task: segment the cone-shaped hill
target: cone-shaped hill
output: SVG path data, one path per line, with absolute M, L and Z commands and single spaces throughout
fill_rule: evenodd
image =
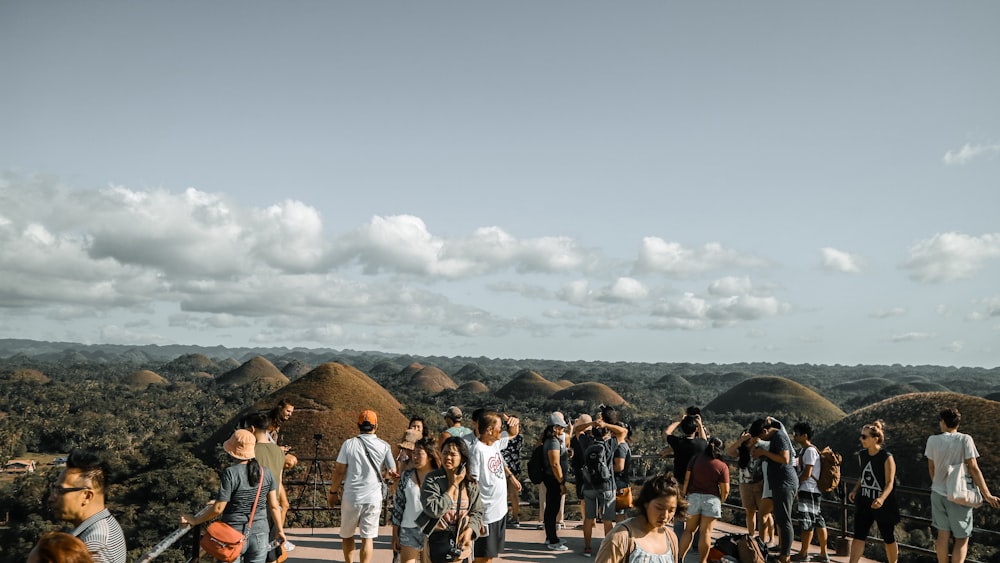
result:
M 169 385 L 169 381 L 153 371 L 147 370 L 142 370 L 131 373 L 127 378 L 127 382 L 130 387 L 138 389 L 144 389 L 150 386 L 162 386 Z
M 21 381 L 42 384 L 48 383 L 52 380 L 40 370 L 29 368 L 19 368 L 14 370 L 10 377 L 10 381 Z
M 672 373 L 665 375 L 656 381 L 656 387 L 666 392 L 690 394 L 694 389 L 694 386 L 686 379 L 682 375 Z
M 537 372 L 527 369 L 523 369 L 516 373 L 511 381 L 505 385 L 495 393 L 497 397 L 504 398 L 527 399 L 547 398 L 563 388 L 557 383 L 547 380 Z
M 160 368 L 163 373 L 183 374 L 189 374 L 197 372 L 218 372 L 218 365 L 205 355 L 199 354 L 188 354 L 177 357 Z
M 981 456 L 978 463 L 988 483 L 996 483 L 1000 478 L 1000 403 L 973 396 L 949 392 L 929 392 L 908 394 L 891 398 L 855 411 L 845 418 L 826 428 L 819 428 L 813 442 L 820 447 L 828 445 L 843 455 L 842 474 L 851 477 L 860 476 L 860 470 L 855 452 L 861 449 L 858 434 L 863 425 L 882 418 L 886 427 L 886 449 L 892 453 L 896 461 L 899 483 L 910 487 L 929 488 L 930 484 L 926 461 L 923 456 L 927 439 L 930 435 L 939 433 L 938 414 L 945 407 L 956 406 L 963 416 L 958 431 L 972 435 Z
M 558 391 L 549 397 L 549 400 L 556 401 L 582 401 L 586 403 L 611 405 L 612 406 L 620 406 L 626 404 L 626 401 L 616 392 L 606 385 L 598 382 L 585 382 L 576 384 Z
M 458 387 L 459 391 L 476 394 L 481 394 L 489 392 L 489 387 L 483 383 L 479 381 L 470 381 L 465 383 Z
M 754 377 L 738 384 L 718 396 L 705 406 L 705 410 L 721 413 L 743 412 L 770 413 L 787 417 L 791 416 L 794 420 L 783 420 L 790 424 L 800 420 L 809 420 L 815 427 L 830 424 L 843 418 L 846 414 L 831 402 L 814 391 L 800 384 L 781 377 L 770 376 Z
M 240 386 L 258 382 L 265 385 L 276 386 L 282 386 L 289 383 L 289 379 L 268 360 L 261 356 L 255 356 L 240 366 L 219 376 L 216 380 L 218 384 Z
M 480 366 L 474 363 L 469 363 L 460 368 L 452 377 L 457 381 L 480 381 L 488 377 L 488 373 Z
M 314 369 L 310 365 L 299 359 L 295 358 L 287 362 L 281 369 L 282 373 L 291 380 L 294 380 Z
M 417 389 L 430 394 L 437 394 L 445 390 L 454 389 L 459 387 L 450 377 L 437 367 L 431 366 L 421 366 L 418 370 L 412 373 L 409 382 L 409 386 L 413 389 Z M 410 366 L 406 371 L 414 366 Z
M 375 410 L 379 417 L 378 435 L 395 447 L 408 425 L 408 418 L 401 413 L 402 405 L 386 390 L 365 374 L 353 367 L 331 362 L 320 365 L 296 381 L 257 401 L 252 407 L 241 412 L 215 432 L 201 447 L 200 451 L 210 454 L 227 438 L 240 419 L 250 412 L 270 409 L 283 399 L 288 399 L 296 408 L 290 420 L 282 425 L 279 441 L 282 445 L 290 445 L 300 461 L 311 459 L 314 454 L 314 434 L 322 434 L 323 438 L 319 443 L 319 457 L 336 457 L 342 442 L 358 434 L 357 420 L 361 411 L 368 409 Z
M 561 380 L 556 381 L 556 383 L 560 388 L 564 390 L 575 385 L 573 382 L 565 379 L 561 379 Z

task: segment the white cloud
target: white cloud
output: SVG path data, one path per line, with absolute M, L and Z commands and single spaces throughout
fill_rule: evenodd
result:
M 632 302 L 640 300 L 646 297 L 650 293 L 642 283 L 635 279 L 630 277 L 619 277 L 605 292 L 604 299 L 613 301 L 628 302 Z
M 752 290 L 752 284 L 750 278 L 747 276 L 738 277 L 734 276 L 728 276 L 712 282 L 709 286 L 708 291 L 711 295 L 717 296 L 728 297 L 742 295 L 748 295 Z
M 1000 296 L 975 300 L 972 303 L 981 307 L 981 310 L 974 311 L 966 316 L 966 320 L 973 321 L 982 321 L 994 318 L 1000 318 Z
M 909 277 L 915 281 L 931 283 L 944 282 L 971 278 L 982 269 L 986 261 L 1000 257 L 1000 233 L 992 233 L 976 236 L 953 232 L 937 234 L 930 238 L 919 242 L 909 249 L 909 257 L 903 266 L 909 271 Z
M 776 316 L 790 311 L 791 307 L 787 303 L 783 303 L 774 297 L 735 296 L 722 299 L 708 310 L 708 316 L 715 321 L 722 322 L 747 321 Z
M 960 341 L 953 341 L 941 347 L 942 350 L 949 352 L 961 352 L 965 347 L 964 342 Z
M 893 307 L 886 309 L 881 309 L 874 311 L 869 314 L 869 317 L 877 319 L 883 319 L 904 316 L 908 312 L 906 308 L 902 307 Z
M 728 268 L 758 268 L 768 266 L 767 261 L 757 257 L 743 254 L 714 242 L 707 243 L 699 247 L 686 247 L 677 242 L 669 242 L 657 237 L 650 236 L 643 238 L 634 268 L 636 272 L 647 273 L 661 273 L 681 277 L 685 277 Z
M 948 165 L 963 165 L 974 159 L 982 157 L 991 158 L 1000 155 L 1000 143 L 982 144 L 974 144 L 966 143 L 962 148 L 956 151 L 948 150 L 943 157 L 943 162 Z
M 830 271 L 846 273 L 858 273 L 862 271 L 862 260 L 859 256 L 840 250 L 830 247 L 825 247 L 820 250 L 822 257 L 823 268 Z
M 463 239 L 446 239 L 432 235 L 422 219 L 409 215 L 376 216 L 366 225 L 333 242 L 332 263 L 345 263 L 354 260 L 362 265 L 366 274 L 373 275 L 383 272 L 390 272 L 453 279 L 482 275 L 508 268 L 523 272 L 555 273 L 588 270 L 598 261 L 597 253 L 582 248 L 576 241 L 567 237 L 542 237 L 534 239 L 519 240 L 497 227 L 478 228 L 470 237 Z
M 891 335 L 889 339 L 890 341 L 895 343 L 927 340 L 933 337 L 933 334 L 924 332 L 906 332 L 908 333 L 903 333 Z

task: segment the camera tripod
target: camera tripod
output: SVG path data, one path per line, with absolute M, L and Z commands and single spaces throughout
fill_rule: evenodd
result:
M 322 466 L 319 459 L 318 450 L 320 443 L 323 438 L 322 434 L 314 434 L 314 454 L 303 481 L 303 486 L 296 500 L 295 509 L 298 511 L 302 510 L 302 502 L 304 496 L 311 483 L 311 494 L 309 509 L 311 513 L 310 518 L 310 527 L 314 533 L 315 527 L 315 523 L 316 511 L 325 508 L 326 498 L 326 489 L 329 484 L 324 478 Z M 317 494 L 324 504 L 319 506 L 317 503 Z

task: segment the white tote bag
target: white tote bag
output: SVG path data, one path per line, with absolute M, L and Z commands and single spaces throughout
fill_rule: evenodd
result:
M 948 466 L 946 483 L 947 495 L 948 500 L 960 505 L 975 508 L 980 507 L 983 503 L 983 497 L 978 487 L 974 484 L 971 475 L 967 472 L 966 464 L 964 462 Z

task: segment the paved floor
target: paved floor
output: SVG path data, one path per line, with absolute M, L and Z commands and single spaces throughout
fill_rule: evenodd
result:
M 582 530 L 574 528 L 579 522 L 567 521 L 568 529 L 560 531 L 560 537 L 565 540 L 570 550 L 566 552 L 551 552 L 544 546 L 544 532 L 540 529 L 507 530 L 505 551 L 500 558 L 493 560 L 497 563 L 521 563 L 543 561 L 592 561 L 591 557 L 583 555 L 583 541 Z M 296 545 L 296 549 L 289 553 L 288 563 L 319 561 L 343 562 L 341 541 L 338 528 L 297 528 L 286 530 L 288 537 Z M 389 541 L 392 529 L 384 526 L 375 542 L 375 551 L 372 563 L 391 563 L 392 557 Z M 743 531 L 741 528 L 720 522 L 716 526 L 714 535 L 718 537 L 727 533 Z M 698 557 L 695 548 L 688 553 L 684 563 L 698 563 Z M 839 563 L 847 562 L 847 556 L 830 558 Z M 595 530 L 594 552 L 601 541 Z M 813 544 L 810 554 L 818 552 L 818 548 Z M 867 558 L 861 562 L 872 563 Z M 795 549 L 799 548 L 796 541 Z

